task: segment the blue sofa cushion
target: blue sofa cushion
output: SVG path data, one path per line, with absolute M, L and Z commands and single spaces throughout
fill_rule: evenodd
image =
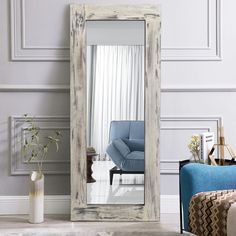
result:
M 144 152 L 140 151 L 134 151 L 130 153 L 126 156 L 126 157 L 121 164 L 121 166 L 122 170 L 127 171 L 144 171 Z
M 129 138 L 130 126 L 130 121 L 112 121 L 110 125 L 109 140 L 110 141 L 115 140 L 113 139 L 124 138 Z
M 122 139 L 127 146 L 129 147 L 130 151 L 143 151 L 144 153 L 144 140 L 142 139 Z
M 115 139 L 119 138 L 136 139 L 143 139 L 144 141 L 144 121 L 132 121 L 122 120 L 120 121 L 112 121 L 110 125 L 109 139 L 109 143 L 110 142 Z
M 144 122 L 142 121 L 132 121 L 134 122 L 130 122 L 130 126 L 129 139 L 143 139 L 144 141 Z
M 125 157 L 131 152 L 129 147 L 128 146 L 123 140 L 119 138 L 120 139 L 117 139 L 113 140 L 113 144 L 118 151 L 120 152 L 123 157 Z

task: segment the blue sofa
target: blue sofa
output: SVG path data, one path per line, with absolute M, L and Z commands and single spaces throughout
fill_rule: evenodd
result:
M 184 221 L 184 230 L 188 232 L 188 209 L 190 201 L 193 195 L 200 192 L 212 191 L 219 190 L 236 189 L 236 165 L 228 166 L 213 166 L 202 164 L 194 163 L 190 163 L 192 164 L 187 164 L 182 167 L 180 171 L 181 195 L 183 207 Z
M 109 140 L 109 144 L 106 150 L 107 153 L 110 157 L 116 166 L 114 170 L 119 168 L 120 174 L 125 173 L 132 172 L 130 173 L 139 172 L 141 173 L 144 172 L 144 121 L 130 121 L 124 120 L 126 121 L 112 121 L 110 125 Z

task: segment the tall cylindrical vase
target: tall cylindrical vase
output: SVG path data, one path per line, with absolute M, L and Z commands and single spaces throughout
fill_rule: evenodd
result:
M 44 220 L 44 175 L 41 173 L 36 171 L 32 171 L 30 175 L 30 182 L 29 201 L 29 222 L 32 223 L 42 223 Z

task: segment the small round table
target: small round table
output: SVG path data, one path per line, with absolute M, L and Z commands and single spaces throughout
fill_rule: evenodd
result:
M 88 153 L 87 151 L 87 183 L 92 183 L 97 181 L 92 177 L 93 172 L 92 169 L 93 161 L 93 157 L 100 155 L 97 153 Z

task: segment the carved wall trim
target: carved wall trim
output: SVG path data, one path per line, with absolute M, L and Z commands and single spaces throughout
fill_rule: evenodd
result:
M 21 150 L 21 145 L 25 137 L 24 132 L 25 128 L 24 123 L 24 118 L 21 116 L 10 116 L 10 143 L 11 175 L 28 175 L 31 170 L 37 169 L 37 161 L 33 161 L 29 163 L 25 160 Z M 68 143 L 69 141 L 69 130 L 70 132 L 69 121 L 70 121 L 69 117 L 63 116 L 35 116 L 34 119 L 39 126 L 42 131 L 53 131 L 58 130 L 62 132 L 62 137 L 68 135 Z M 59 153 L 55 153 L 56 157 L 52 159 L 48 158 L 47 160 L 43 161 L 44 169 L 44 174 L 56 174 L 54 175 L 63 174 L 69 174 L 70 167 L 69 146 L 68 146 L 64 148 L 62 153 L 68 153 L 66 157 L 62 157 L 59 160 L 57 157 L 62 155 L 59 148 Z
M 188 116 L 171 116 L 167 117 L 161 117 L 161 131 L 164 130 L 192 130 L 194 134 L 196 131 L 200 131 L 209 132 L 214 130 L 216 131 L 215 136 L 215 140 L 218 140 L 219 136 L 218 131 L 222 124 L 222 117 L 220 116 Z M 165 157 L 161 157 L 160 164 L 161 162 L 161 166 L 160 170 L 161 174 L 178 174 L 179 172 L 179 161 L 185 159 L 189 158 L 188 157 L 184 157 L 181 159 L 172 159 L 172 157 L 164 156 Z M 185 122 L 187 125 L 186 127 L 180 126 L 177 125 L 181 122 Z M 163 127 L 163 124 L 168 122 L 172 122 L 172 126 L 168 126 L 168 125 Z M 209 122 L 213 124 L 210 126 L 206 126 L 205 127 L 204 122 Z M 190 123 L 195 122 L 199 123 L 199 125 L 197 126 Z M 173 126 L 173 122 L 177 124 L 176 125 L 177 126 Z M 180 156 L 177 153 L 176 156 Z M 187 150 L 187 145 L 186 148 Z
M 69 61 L 69 47 L 65 46 L 51 46 L 45 45 L 33 46 L 27 43 L 26 42 L 26 13 L 25 8 L 26 4 L 26 0 L 11 0 L 11 34 L 12 60 L 21 61 Z M 221 26 L 220 15 L 221 9 L 220 0 L 207 0 L 207 9 L 202 9 L 207 11 L 207 18 L 206 23 L 207 27 L 206 38 L 206 47 L 172 47 L 162 48 L 162 61 L 204 61 L 221 60 Z

